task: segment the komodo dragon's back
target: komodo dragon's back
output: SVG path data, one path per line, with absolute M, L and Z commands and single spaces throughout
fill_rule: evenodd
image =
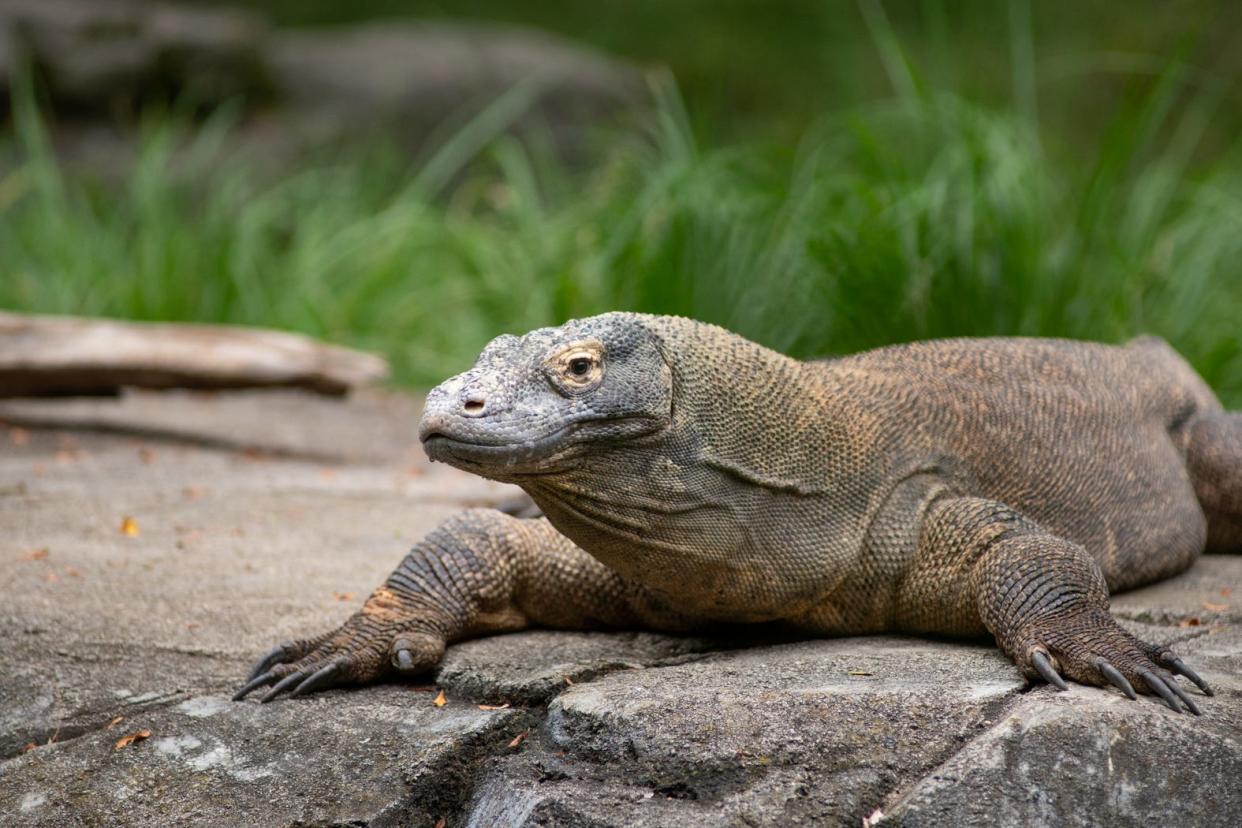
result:
M 1088 548 L 1099 563 L 1111 590 L 1126 589 L 1176 574 L 1188 566 L 1203 547 L 1207 525 L 1184 464 L 1190 425 L 1198 414 L 1222 409 L 1214 394 L 1180 355 L 1158 337 L 1141 337 L 1121 346 L 1057 339 L 1005 338 L 935 340 L 887 347 L 822 364 L 861 398 L 888 412 L 892 427 L 903 431 L 905 445 L 917 445 L 932 455 L 969 490 L 1006 502 L 1022 502 L 1024 514 Z

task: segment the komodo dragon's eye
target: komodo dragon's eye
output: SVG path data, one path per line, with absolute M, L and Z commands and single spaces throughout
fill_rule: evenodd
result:
M 603 376 L 602 346 L 592 342 L 573 345 L 567 348 L 551 360 L 552 373 L 556 376 L 559 385 L 566 391 L 577 392 L 588 390 L 598 384 Z

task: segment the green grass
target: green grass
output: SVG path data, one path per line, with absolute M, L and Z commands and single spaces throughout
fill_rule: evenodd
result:
M 1200 145 L 1223 91 L 1189 77 L 1177 63 L 1120 107 L 1090 151 L 1053 145 L 1039 135 L 1034 98 L 1013 109 L 983 106 L 928 89 L 903 58 L 879 17 L 875 36 L 899 96 L 826 114 L 795 148 L 754 144 L 705 146 L 695 139 L 678 95 L 665 83 L 648 131 L 615 136 L 602 161 L 585 171 L 569 171 L 503 131 L 525 100 L 518 88 L 413 168 L 382 152 L 366 151 L 270 173 L 240 159 L 214 163 L 223 120 L 183 135 L 173 119 L 153 119 L 135 169 L 119 187 L 93 184 L 58 167 L 29 99 L 19 96 L 17 126 L 0 179 L 0 306 L 19 310 L 255 324 L 291 329 L 381 352 L 393 360 L 397 381 L 423 387 L 466 367 L 489 338 L 616 308 L 678 314 L 713 321 L 797 356 L 826 355 L 911 339 L 960 335 L 1042 335 L 1117 341 L 1148 331 L 1168 338 L 1234 406 L 1242 405 L 1242 159 L 1233 151 L 1203 159 Z

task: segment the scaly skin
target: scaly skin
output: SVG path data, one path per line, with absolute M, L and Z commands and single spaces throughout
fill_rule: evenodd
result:
M 682 631 L 728 622 L 782 621 L 815 635 L 893 631 L 970 636 L 990 633 L 1027 677 L 1065 687 L 1064 679 L 1161 696 L 1174 710 L 1200 711 L 1173 676 L 1182 673 L 1210 695 L 1207 685 L 1168 650 L 1147 645 L 1122 629 L 1108 612 L 1108 593 L 1169 577 L 1187 568 L 1206 545 L 1223 552 L 1242 549 L 1242 415 L 1225 413 L 1207 387 L 1168 346 L 1150 338 L 1119 347 L 1053 340 L 989 339 L 915 343 L 824 362 L 797 362 L 716 327 L 678 318 L 616 313 L 492 341 L 472 369 L 431 391 L 419 432 L 430 458 L 524 488 L 543 517 L 517 517 L 494 510 L 465 511 L 422 540 L 343 628 L 316 639 L 280 645 L 262 660 L 237 698 L 266 685 L 269 698 L 429 670 L 454 640 L 532 626 L 572 629 L 642 628 Z

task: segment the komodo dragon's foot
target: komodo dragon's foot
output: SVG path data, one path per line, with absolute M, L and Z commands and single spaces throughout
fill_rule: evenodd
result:
M 371 602 L 337 630 L 317 638 L 285 642 L 277 646 L 258 661 L 245 684 L 233 697 L 236 702 L 261 687 L 272 685 L 260 701 L 269 702 L 284 693 L 297 696 L 340 685 L 368 683 L 391 671 L 410 677 L 428 671 L 439 662 L 445 651 L 445 637 L 415 620 L 380 617 L 371 606 L 375 599 L 374 595 Z
M 1077 608 L 1067 614 L 1041 618 L 1025 626 L 1013 640 L 1010 654 L 1028 679 L 1041 678 L 1061 690 L 1068 689 L 1062 675 L 1080 683 L 1099 686 L 1111 684 L 1132 700 L 1137 698 L 1135 690 L 1159 696 L 1174 711 L 1183 712 L 1179 702 L 1191 713 L 1200 715 L 1200 708 L 1180 687 L 1174 675 L 1183 675 L 1209 696 L 1215 695 L 1208 684 L 1169 649 L 1145 643 L 1122 628 L 1105 608 Z

